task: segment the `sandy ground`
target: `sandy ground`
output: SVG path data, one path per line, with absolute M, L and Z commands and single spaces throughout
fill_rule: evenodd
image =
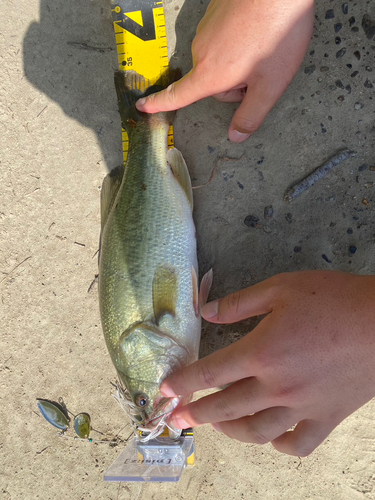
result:
M 208 428 L 196 429 L 197 467 L 185 471 L 179 484 L 147 485 L 103 483 L 103 474 L 123 448 L 59 438 L 37 411 L 36 398 L 64 399 L 71 412 L 90 412 L 93 426 L 107 437 L 118 434 L 124 440 L 130 432 L 123 414 L 110 394 L 115 375 L 101 332 L 96 289 L 86 293 L 97 269 L 100 185 L 107 171 L 121 162 L 121 132 L 113 81 L 115 64 L 114 39 L 107 0 L 32 0 L 25 2 L 2 0 L 0 7 L 0 91 L 1 203 L 0 287 L 2 322 L 0 361 L 1 383 L 1 473 L 1 498 L 8 499 L 233 499 L 375 499 L 374 439 L 375 403 L 371 402 L 341 424 L 315 453 L 303 460 L 278 454 L 270 445 L 261 447 L 234 442 Z M 375 196 L 374 124 L 375 40 L 367 37 L 360 23 L 366 11 L 375 20 L 375 3 L 363 0 L 349 1 L 348 14 L 343 13 L 341 0 L 318 1 L 313 41 L 298 75 L 257 134 L 244 145 L 230 144 L 226 131 L 236 105 L 224 105 L 209 99 L 179 111 L 175 124 L 176 144 L 185 156 L 195 185 L 204 183 L 217 164 L 214 180 L 205 188 L 194 192 L 201 272 L 214 268 L 212 299 L 280 272 L 301 269 L 337 269 L 366 274 L 375 272 L 373 216 Z M 175 25 L 177 37 L 175 61 L 185 72 L 191 67 L 190 46 L 197 24 L 207 8 L 207 0 L 166 1 L 169 42 L 173 48 Z M 282 195 L 292 180 L 298 179 L 345 145 L 359 152 L 289 206 Z M 250 323 L 228 327 L 204 325 L 201 356 L 222 347 L 249 331 Z M 247 227 L 243 221 L 249 214 L 259 218 L 258 227 Z M 104 50 L 82 50 L 68 42 L 85 43 Z M 264 219 L 264 206 L 273 205 L 273 217 Z M 334 9 L 334 18 L 325 19 L 327 9 Z M 334 25 L 342 22 L 342 30 L 335 34 Z M 349 254 L 350 245 L 358 247 L 354 256 Z

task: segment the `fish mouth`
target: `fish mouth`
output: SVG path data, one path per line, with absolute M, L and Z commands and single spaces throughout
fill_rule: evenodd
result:
M 180 437 L 181 431 L 174 428 L 168 421 L 171 414 L 179 405 L 181 401 L 179 397 L 170 398 L 160 397 L 154 401 L 153 411 L 147 419 L 145 419 L 145 424 L 137 426 L 137 430 L 141 433 L 140 440 L 144 442 L 157 437 L 162 434 L 166 427 L 171 431 L 170 433 L 176 438 Z
M 171 398 L 167 398 L 160 395 L 155 398 L 153 404 L 153 409 L 148 417 L 145 412 L 135 405 L 131 398 L 130 394 L 124 387 L 120 381 L 115 385 L 117 394 L 112 394 L 114 398 L 130 419 L 138 440 L 142 442 L 146 442 L 157 437 L 164 432 L 166 427 L 170 430 L 169 435 L 174 439 L 179 439 L 182 430 L 176 428 L 168 422 L 169 418 L 172 413 L 182 402 L 182 398 L 178 397 Z

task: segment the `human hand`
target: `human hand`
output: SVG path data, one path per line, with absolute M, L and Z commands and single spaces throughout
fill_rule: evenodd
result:
M 252 316 L 267 314 L 253 331 L 238 341 L 192 364 L 165 380 L 160 389 L 165 396 L 186 395 L 196 391 L 231 384 L 229 387 L 177 409 L 172 415 L 171 422 L 178 428 L 185 428 L 211 422 L 216 429 L 237 440 L 260 444 L 271 442 L 278 451 L 291 455 L 306 456 L 320 444 L 340 422 L 375 396 L 375 276 L 360 276 L 328 271 L 305 271 L 277 275 L 265 281 L 205 305 L 202 309 L 202 316 L 213 323 L 233 323 Z M 294 431 L 287 431 L 296 424 Z
M 313 28 L 314 12 L 314 0 L 263 0 L 259 2 L 254 0 L 211 0 L 206 13 L 197 28 L 197 33 L 192 45 L 193 67 L 189 73 L 163 91 L 139 100 L 136 107 L 141 111 L 152 113 L 178 109 L 206 97 L 213 96 L 222 101 L 242 103 L 235 113 L 229 128 L 229 139 L 234 142 L 242 142 L 260 127 L 269 112 L 284 92 L 298 70 L 310 42 Z

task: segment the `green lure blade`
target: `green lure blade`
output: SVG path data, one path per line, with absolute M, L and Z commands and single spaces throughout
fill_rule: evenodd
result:
M 77 435 L 81 438 L 88 438 L 90 433 L 91 427 L 90 425 L 91 421 L 90 415 L 86 413 L 80 413 L 75 417 L 74 422 L 74 428 Z

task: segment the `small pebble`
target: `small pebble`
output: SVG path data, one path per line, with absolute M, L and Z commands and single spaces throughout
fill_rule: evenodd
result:
M 297 246 L 294 247 L 294 252 L 297 253 L 301 252 L 302 248 L 303 247 Z
M 355 22 L 355 17 L 351 17 L 349 20 L 349 25 L 350 27 L 354 25 L 356 21 Z
M 318 83 L 321 83 L 323 79 L 322 77 L 318 77 L 317 80 Z
M 270 228 L 267 226 L 263 226 L 263 229 L 265 233 L 270 233 L 272 232 L 271 228 Z
M 332 261 L 324 254 L 322 254 L 322 258 L 328 263 L 332 263 Z
M 371 72 L 372 72 L 372 68 L 370 66 L 366 66 L 365 69 L 366 71 Z
M 352 86 L 348 85 L 344 88 L 347 90 L 348 94 L 352 93 L 351 92 L 351 87 Z
M 374 186 L 374 182 L 370 181 L 371 182 L 366 182 L 364 185 L 365 188 L 372 188 Z
M 351 31 L 355 33 L 359 32 L 359 28 L 355 26 L 356 27 L 351 28 Z
M 356 102 L 354 106 L 355 110 L 361 110 L 364 106 L 364 104 L 359 102 Z
M 341 102 L 343 102 L 345 98 L 342 94 L 341 97 L 340 95 L 337 99 Z
M 325 72 L 329 71 L 329 67 L 325 66 L 322 66 L 320 69 L 321 72 Z
M 368 207 L 370 206 L 370 204 L 367 199 L 368 198 L 363 198 L 362 201 L 363 204 Z
M 243 190 L 244 188 L 244 187 L 238 180 L 237 183 L 240 189 Z
M 287 213 L 285 216 L 286 221 L 290 223 L 292 222 L 292 213 Z
M 253 215 L 248 215 L 244 220 L 245 225 L 249 227 L 254 227 L 254 228 L 258 226 L 259 219 L 257 216 Z
M 343 14 L 346 14 L 344 15 L 348 14 L 348 5 L 349 4 L 345 3 L 343 4 L 342 5 L 342 10 Z
M 337 36 L 336 38 L 335 36 L 335 44 L 337 45 L 341 44 L 341 40 L 342 42 L 341 38 Z
M 327 132 L 326 127 L 325 129 L 324 124 L 321 123 L 320 125 L 321 127 L 321 131 L 323 134 Z
M 350 76 L 353 78 L 356 77 L 359 73 L 359 71 L 355 71 L 352 73 L 351 74 Z
M 346 51 L 346 48 L 344 48 L 340 49 L 336 54 L 336 58 L 338 59 L 340 59 L 345 55 Z
M 334 25 L 334 29 L 337 34 L 340 30 L 341 30 L 343 25 L 340 23 L 338 23 Z
M 346 65 L 350 70 L 352 67 L 352 63 L 351 65 L 350 63 Z
M 370 172 L 371 171 L 375 171 L 375 165 L 373 165 L 369 167 Z
M 357 250 L 356 246 L 353 245 L 349 247 L 349 252 L 352 254 L 354 254 Z
M 273 206 L 271 205 L 269 205 L 264 208 L 264 218 L 266 218 L 267 219 L 272 217 L 273 215 Z
M 334 12 L 334 10 L 332 9 L 328 10 L 327 10 L 325 15 L 325 19 L 333 19 L 335 17 Z
M 355 57 L 359 60 L 361 59 L 361 55 L 359 51 L 355 51 L 354 54 Z
M 341 80 L 336 80 L 335 83 L 335 85 L 339 88 L 343 89 L 344 87 L 344 86 Z
M 353 234 L 353 229 L 352 228 L 348 228 L 347 231 L 348 234 Z
M 326 52 L 324 55 L 325 58 L 328 58 L 329 56 L 328 52 L 327 54 Z
M 365 14 L 362 19 L 362 27 L 368 39 L 371 40 L 374 38 L 375 34 L 375 23 L 368 14 Z
M 304 72 L 305 74 L 310 75 L 316 70 L 316 66 L 315 65 L 312 65 L 305 67 Z
M 373 85 L 369 79 L 368 79 L 364 82 L 364 86 L 367 88 L 373 88 Z
M 215 147 L 209 146 L 208 144 L 207 148 L 210 155 L 211 154 L 215 152 Z
M 361 172 L 365 171 L 366 169 L 367 171 L 368 165 L 366 164 L 362 164 L 362 165 L 358 167 L 358 171 Z

